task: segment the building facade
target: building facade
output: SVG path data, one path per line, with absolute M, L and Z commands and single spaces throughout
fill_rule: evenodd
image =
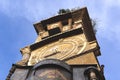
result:
M 86 7 L 77 10 L 66 13 L 51 17 L 51 18 L 44 20 L 34 24 L 34 27 L 36 31 L 38 36 L 34 44 L 28 45 L 23 48 L 20 50 L 22 55 L 23 56 L 21 60 L 15 64 L 13 64 L 11 69 L 8 75 L 6 80 L 105 80 L 103 70 L 103 66 L 101 67 L 98 61 L 97 56 L 101 56 L 100 49 L 100 48 L 96 39 L 92 24 Z

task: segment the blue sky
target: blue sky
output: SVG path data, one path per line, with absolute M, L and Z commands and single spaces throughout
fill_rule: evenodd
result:
M 58 10 L 62 8 L 70 8 L 68 9 L 79 7 L 85 7 L 85 5 L 88 9 L 90 17 L 96 20 L 97 22 L 97 28 L 98 30 L 96 36 L 99 44 L 101 48 L 101 51 L 102 55 L 98 57 L 100 64 L 104 64 L 105 66 L 105 74 L 106 80 L 119 80 L 120 70 L 119 72 L 120 62 L 120 36 L 120 27 L 119 29 L 120 21 L 120 0 L 94 0 L 0 0 L 0 47 L 0 80 L 5 80 L 5 79 L 12 64 L 20 60 L 21 58 L 21 54 L 19 50 L 27 45 L 34 43 L 35 39 L 37 36 L 37 35 L 32 24 L 41 21 L 39 20 L 45 19 L 52 16 L 56 15 Z

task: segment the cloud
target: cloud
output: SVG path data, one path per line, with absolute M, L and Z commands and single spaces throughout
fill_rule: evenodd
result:
M 101 0 L 108 6 L 120 6 L 120 0 Z
M 15 18 L 13 17 L 19 17 L 17 16 L 24 17 L 29 20 L 33 22 L 36 21 L 38 21 L 49 17 L 52 16 L 56 15 L 57 11 L 62 8 L 72 8 L 78 6 L 79 6 L 79 4 L 83 1 L 74 0 L 68 1 L 70 0 L 63 1 L 65 0 L 60 1 L 56 1 L 56 0 L 54 2 L 50 0 L 45 0 L 47 1 L 41 0 L 42 1 L 38 0 L 34 1 L 34 0 L 17 1 L 11 0 L 12 1 L 8 0 L 1 0 L 0 3 L 0 11 L 7 15 L 7 16 L 11 17 Z
M 117 21 L 120 21 L 119 17 L 120 15 L 120 11 L 119 13 L 120 9 L 120 1 L 118 0 L 117 1 L 111 0 L 100 0 L 102 1 L 97 1 L 94 3 L 90 3 L 93 5 L 91 10 L 91 6 L 88 6 L 88 8 L 90 7 L 89 13 L 90 11 L 90 16 L 92 16 L 92 18 L 97 18 L 98 28 L 98 35 L 97 33 L 98 37 L 100 37 L 106 39 L 112 42 L 114 42 L 114 40 L 117 40 L 120 45 L 120 40 L 119 36 L 120 32 L 120 26 L 119 28 L 120 23 Z M 97 6 L 93 6 L 95 5 L 97 4 Z
M 25 0 L 27 1 L 16 1 L 10 0 L 12 1 L 6 0 L 1 0 L 0 3 L 0 12 L 1 12 L 8 16 L 12 18 L 19 17 L 23 17 L 31 21 L 35 19 L 35 18 L 39 16 L 36 15 L 41 15 L 41 17 L 43 13 L 42 9 L 43 11 L 43 6 L 35 1 L 30 2 L 32 1 L 31 0 L 29 1 Z
M 111 17 L 117 13 L 118 13 L 118 10 L 117 10 L 113 12 L 112 13 L 113 9 L 111 8 L 116 7 L 117 9 L 120 8 L 120 0 L 115 0 L 117 1 L 111 0 L 99 0 L 101 1 L 91 0 L 92 1 L 84 0 L 80 1 L 78 0 L 74 0 L 68 1 L 70 0 L 63 1 L 65 0 L 60 1 L 56 1 L 56 0 L 54 2 L 50 0 L 45 0 L 47 1 L 41 0 L 42 1 L 36 0 L 37 1 L 31 0 L 18 1 L 12 0 L 1 0 L 0 3 L 0 11 L 7 15 L 8 16 L 13 18 L 18 17 L 23 17 L 32 22 L 34 22 L 33 23 L 49 17 L 52 16 L 54 16 L 60 8 L 72 8 L 80 6 L 80 7 L 87 6 L 89 11 L 90 16 L 94 19 L 95 18 L 97 18 L 98 22 L 98 36 L 101 36 L 106 39 L 111 40 L 113 36 L 116 40 L 117 39 L 120 43 L 119 37 L 119 35 L 118 37 L 120 31 L 119 30 L 119 24 L 116 24 L 116 22 L 112 20 L 114 19 L 115 20 L 114 16 L 112 19 Z M 111 23 L 114 24 L 114 28 L 118 31 L 113 30 L 113 28 L 110 28 Z M 114 37 L 114 35 L 115 35 L 117 36 Z M 119 18 L 118 20 L 120 21 Z

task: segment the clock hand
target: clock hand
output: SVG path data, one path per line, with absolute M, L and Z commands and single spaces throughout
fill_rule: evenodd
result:
M 57 54 L 58 53 L 62 53 L 60 51 L 56 51 L 58 50 L 56 49 L 55 48 L 53 53 L 43 57 L 46 58 Z

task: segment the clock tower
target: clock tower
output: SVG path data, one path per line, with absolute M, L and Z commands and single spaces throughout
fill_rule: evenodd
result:
M 103 68 L 100 65 L 98 61 L 97 56 L 101 55 L 100 50 L 100 48 L 96 39 L 94 32 L 89 15 L 86 7 L 77 10 L 66 13 L 60 14 L 56 16 L 46 19 L 34 24 L 34 27 L 36 31 L 38 36 L 35 41 L 35 43 L 24 47 L 20 51 L 23 57 L 20 61 L 13 65 L 8 76 L 6 80 L 105 80 L 103 72 Z

